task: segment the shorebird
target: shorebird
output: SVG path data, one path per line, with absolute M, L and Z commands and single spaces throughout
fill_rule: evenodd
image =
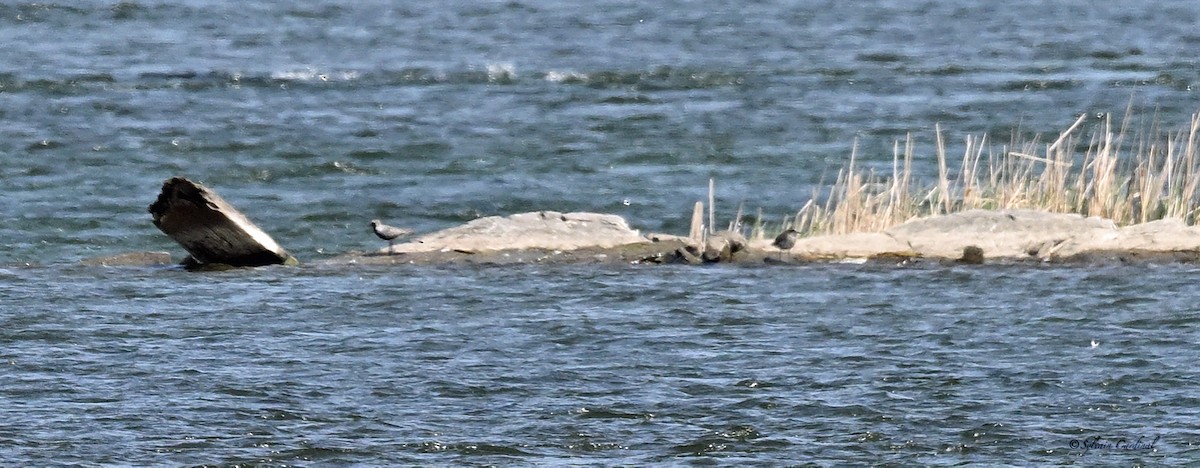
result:
M 394 240 L 412 233 L 411 229 L 400 228 L 383 224 L 380 220 L 376 219 L 370 222 L 373 231 L 378 237 L 389 242 L 389 252 L 391 251 L 394 245 Z
M 783 252 L 789 250 L 794 247 L 796 241 L 799 236 L 799 232 L 793 229 L 788 229 L 776 237 L 773 242 L 772 245 L 780 250 L 780 259 L 782 262 Z

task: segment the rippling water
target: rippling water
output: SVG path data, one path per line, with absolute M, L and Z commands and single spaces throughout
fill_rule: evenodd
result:
M 1136 128 L 1180 129 L 1200 107 L 1197 91 L 1200 7 L 1187 3 L 1010 2 L 984 5 L 891 1 L 441 2 L 437 5 L 316 1 L 295 5 L 147 1 L 0 2 L 0 379 L 0 459 L 8 464 L 588 464 L 1119 464 L 1183 464 L 1195 457 L 1195 310 L 1187 293 L 1197 273 L 1191 266 L 1066 268 L 808 266 L 791 268 L 559 267 L 320 267 L 314 259 L 383 246 L 366 228 L 371 217 L 427 231 L 483 216 L 539 209 L 617 212 L 641 230 L 686 232 L 691 205 L 716 178 L 720 216 L 731 216 L 739 202 L 775 220 L 795 211 L 844 164 L 854 143 L 863 166 L 890 170 L 893 141 L 912 131 L 919 141 L 918 176 L 936 173 L 931 130 L 940 123 L 954 152 L 965 134 L 987 135 L 998 148 L 1013 136 L 1060 132 L 1079 116 L 1134 111 Z M 177 174 L 205 182 L 244 211 L 309 266 L 192 274 L 170 269 L 78 267 L 78 259 L 137 250 L 181 250 L 151 225 L 146 210 L 164 179 Z
M 466 268 L 399 267 L 328 272 L 315 267 L 265 269 L 199 275 L 176 271 L 81 268 L 6 270 L 0 296 L 5 408 L 0 456 L 16 464 L 72 463 L 199 464 L 203 463 L 558 464 L 738 463 L 775 464 L 796 462 L 933 464 L 982 463 L 1178 464 L 1199 455 L 1193 343 L 1200 339 L 1199 317 L 1185 291 L 1200 273 L 1194 267 L 1040 268 L 901 268 L 834 265 L 790 268 L 657 267 L 601 269 L 568 267 Z M 1072 450 L 1070 441 L 1091 438 L 1161 438 L 1154 450 Z M 48 304 L 47 295 L 69 298 Z

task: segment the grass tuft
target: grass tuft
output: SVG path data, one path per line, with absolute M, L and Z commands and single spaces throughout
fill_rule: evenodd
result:
M 1105 115 L 1088 132 L 1080 131 L 1088 116 L 1083 115 L 1045 147 L 1038 136 L 1026 141 L 1016 138 L 998 148 L 985 137 L 967 136 L 957 171 L 951 169 L 946 151 L 946 141 L 940 125 L 935 128 L 935 148 L 938 167 L 938 180 L 927 184 L 915 182 L 912 177 L 917 145 L 911 135 L 894 145 L 891 174 L 882 175 L 857 168 L 857 143 L 851 153 L 848 165 L 839 171 L 825 198 L 819 189 L 800 210 L 783 221 L 779 231 L 791 227 L 807 236 L 880 231 L 918 217 L 959 212 L 974 209 L 1030 209 L 1108 218 L 1123 226 L 1167 218 L 1179 218 L 1192 225 L 1197 221 L 1200 170 L 1197 166 L 1200 141 L 1200 114 L 1194 114 L 1188 127 L 1171 132 L 1161 132 L 1153 125 L 1148 133 L 1130 134 L 1131 114 L 1128 110 L 1116 130 L 1111 115 Z M 761 216 L 754 235 L 762 237 Z

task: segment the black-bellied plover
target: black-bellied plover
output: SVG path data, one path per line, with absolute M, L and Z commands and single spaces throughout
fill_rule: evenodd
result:
M 394 240 L 412 233 L 411 229 L 400 228 L 383 224 L 380 220 L 376 219 L 370 223 L 374 233 L 380 238 L 389 242 L 389 253 L 394 245 Z
M 771 245 L 781 250 L 780 251 L 780 260 L 782 260 L 783 252 L 787 251 L 793 248 L 800 233 L 793 229 L 787 229 L 776 237 Z

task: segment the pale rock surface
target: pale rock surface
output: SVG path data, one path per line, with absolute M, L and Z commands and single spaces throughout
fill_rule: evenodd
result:
M 1135 251 L 1158 252 L 1200 251 L 1200 228 L 1186 225 L 1185 221 L 1178 219 L 1163 219 L 1130 226 L 1111 231 L 1095 231 L 1072 237 L 1043 255 L 1049 258 L 1063 258 L 1093 252 Z
M 898 241 L 906 244 L 922 256 L 941 258 L 959 258 L 966 246 L 976 246 L 982 248 L 986 258 L 1027 258 L 1031 256 L 1044 256 L 1050 251 L 1072 239 L 1081 238 L 1104 238 L 1117 234 L 1118 230 L 1111 220 L 1072 214 L 1051 213 L 1031 210 L 971 210 L 959 213 L 916 219 L 883 231 Z
M 796 243 L 785 255 L 800 256 L 814 258 L 866 258 L 881 255 L 889 255 L 910 256 L 914 255 L 913 249 L 906 244 L 885 233 L 852 233 L 841 235 L 823 235 L 797 239 Z M 754 247 L 766 251 L 769 255 L 779 250 L 771 245 L 771 240 L 761 240 L 755 242 Z
M 625 220 L 617 215 L 582 212 L 564 213 L 552 211 L 540 211 L 512 215 L 504 217 L 494 216 L 475 219 L 463 225 L 423 235 L 405 243 L 395 245 L 391 253 L 426 252 L 483 252 L 518 249 L 569 250 L 584 248 L 610 248 L 624 245 L 651 242 L 636 230 L 630 228 Z M 389 252 L 385 247 L 381 252 Z

